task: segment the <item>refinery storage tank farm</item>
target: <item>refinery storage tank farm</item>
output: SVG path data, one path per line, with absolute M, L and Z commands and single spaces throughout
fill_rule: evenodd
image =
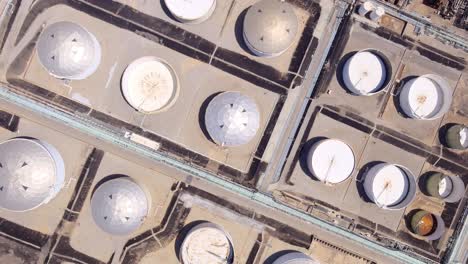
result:
M 298 30 L 298 19 L 291 5 L 285 1 L 275 0 L 261 0 L 250 7 L 245 16 L 243 24 L 243 35 L 244 41 L 249 50 L 254 54 L 261 57 L 273 57 L 281 55 L 284 52 L 292 45 L 296 37 Z
M 140 186 L 128 177 L 120 177 L 105 181 L 96 188 L 91 199 L 91 205 L 92 215 L 95 222 L 102 230 L 112 235 L 122 236 L 130 234 L 139 228 L 147 216 L 150 205 L 146 194 Z
M 166 110 L 170 108 L 177 100 L 179 93 L 179 82 L 176 74 L 169 64 L 158 58 L 149 56 L 140 58 L 132 62 L 125 70 L 121 82 L 123 95 L 128 104 L 140 112 L 149 114 Z
M 234 262 L 234 251 L 231 237 L 219 226 L 209 222 L 204 222 L 192 227 L 186 235 L 179 249 L 179 260 L 184 264 L 194 264 L 217 263 L 222 263 L 229 264 Z
M 37 47 L 37 51 L 40 62 L 49 73 L 53 76 L 60 79 L 80 80 L 85 79 L 95 72 L 99 65 L 101 60 L 101 47 L 94 35 L 78 24 L 70 22 L 62 21 L 47 26 L 38 39 Z
M 448 112 L 452 102 L 453 91 L 447 81 L 441 77 L 433 74 L 427 74 L 410 80 L 404 84 L 401 90 L 399 98 L 400 106 L 402 110 L 408 117 L 416 119 L 427 120 L 433 120 L 441 117 Z
M 388 71 L 390 70 L 380 55 L 377 55 L 375 51 L 367 50 L 362 50 L 348 58 L 345 63 L 342 70 L 342 79 L 345 86 L 349 91 L 355 95 L 366 95 L 366 96 L 375 94 L 383 90 L 386 81 L 389 74 Z
M 342 182 L 351 176 L 355 163 L 355 158 L 352 149 L 345 143 L 336 139 L 325 139 L 318 142 L 316 142 L 310 149 L 307 156 L 307 165 L 310 172 L 319 180 L 325 183 L 334 184 Z
M 191 24 L 195 24 L 200 23 L 208 19 L 212 14 L 216 8 L 216 0 L 198 0 L 194 1 L 180 0 L 164 0 L 164 4 L 175 19 L 183 23 Z
M 249 142 L 255 136 L 260 125 L 260 114 L 256 103 L 250 98 L 238 92 L 224 92 L 215 96 L 209 103 L 206 109 L 205 116 L 205 125 L 209 135 L 214 142 L 222 146 L 231 147 L 243 145 Z
M 32 210 L 48 202 L 55 197 L 62 188 L 64 184 L 65 172 L 64 162 L 58 151 L 52 146 L 39 140 L 27 138 L 14 138 L 0 143 L 0 207 L 7 210 L 14 211 L 25 211 Z
M 404 208 L 412 202 L 416 194 L 416 184 L 415 179 L 409 170 L 398 165 L 384 163 L 380 163 L 372 166 L 364 175 L 364 190 L 368 198 L 378 206 L 385 209 L 394 209 L 396 210 Z

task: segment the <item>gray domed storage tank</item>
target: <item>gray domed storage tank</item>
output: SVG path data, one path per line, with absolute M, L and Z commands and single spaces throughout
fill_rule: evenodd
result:
M 303 253 L 299 252 L 292 252 L 284 255 L 280 257 L 273 262 L 273 264 L 320 264 L 319 262 L 313 259 L 307 255 Z
M 149 205 L 146 194 L 138 184 L 133 181 L 128 177 L 121 177 L 119 178 L 111 179 L 98 186 L 91 199 L 91 208 L 93 217 L 96 224 L 104 231 L 110 234 L 123 236 L 131 233 L 138 229 L 145 219 L 148 213 Z
M 247 12 L 243 24 L 243 34 L 244 42 L 251 52 L 258 56 L 265 57 L 271 57 L 278 56 L 287 50 L 294 42 L 298 29 L 298 19 L 291 5 L 281 0 L 261 0 L 250 7 Z
M 211 139 L 216 143 L 222 146 L 226 146 L 230 147 L 243 145 L 249 142 L 256 134 L 260 125 L 260 114 L 256 104 L 252 99 L 238 92 L 223 92 L 213 98 L 208 105 L 205 114 L 205 125 Z
M 180 247 L 179 256 L 181 263 L 186 264 L 227 263 L 228 264 L 233 263 L 234 256 L 234 252 L 232 240 L 229 234 L 224 231 L 220 226 L 209 222 L 204 222 L 193 227 L 186 235 Z
M 61 21 L 47 26 L 40 36 L 37 45 L 37 50 L 40 62 L 49 73 L 56 78 L 63 79 L 80 80 L 88 77 L 95 72 L 100 63 L 101 57 L 101 47 L 95 36 L 79 25 L 71 22 Z
M 22 138 L 15 138 L 6 141 L 0 144 L 0 207 L 12 211 L 28 211 L 47 203 L 57 195 L 64 185 L 65 170 L 63 160 L 58 151 L 52 146 L 36 139 Z

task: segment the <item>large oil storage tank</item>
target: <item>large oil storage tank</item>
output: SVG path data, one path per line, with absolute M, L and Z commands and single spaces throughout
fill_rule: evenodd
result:
M 423 189 L 422 191 L 429 196 L 444 200 L 444 201 L 449 203 L 453 203 L 457 202 L 463 198 L 465 191 L 465 185 L 462 179 L 458 176 L 446 175 L 440 172 L 431 171 L 425 174 L 424 176 L 420 177 L 420 185 Z
M 427 211 L 420 209 L 411 212 L 411 215 L 409 220 L 410 226 L 410 231 L 418 236 L 430 241 L 436 240 L 440 238 L 444 233 L 446 229 L 445 224 L 441 216 L 433 214 Z
M 347 59 L 342 69 L 342 79 L 345 86 L 350 92 L 356 95 L 373 95 L 383 90 L 386 81 L 389 74 L 389 67 L 385 62 L 381 55 L 371 50 L 361 50 Z
M 165 5 L 174 18 L 183 23 L 193 24 L 200 23 L 206 20 L 211 16 L 214 11 L 216 7 L 216 0 L 164 0 Z
M 179 93 L 179 83 L 178 78 L 175 72 L 169 64 L 163 60 L 155 57 L 147 56 L 138 59 L 132 62 L 125 70 L 121 82 L 123 95 L 128 104 L 138 111 L 145 113 L 151 113 L 160 112 L 168 109 L 174 104 L 178 97 Z
M 374 202 L 378 206 L 385 209 L 402 209 L 411 203 L 415 196 L 416 192 L 416 183 L 414 175 L 407 169 L 399 165 L 384 163 L 379 163 L 373 166 L 364 174 L 364 190 L 368 198 Z
M 148 213 L 149 208 L 149 204 L 147 196 L 144 190 L 136 183 L 128 177 L 117 177 L 106 181 L 99 185 L 92 195 L 91 202 L 91 208 L 94 221 L 102 230 L 112 235 L 116 235 L 121 236 L 128 235 L 138 229 L 145 219 Z
M 402 110 L 408 117 L 416 119 L 429 120 L 436 119 L 442 117 L 450 108 L 452 100 L 453 90 L 444 78 L 433 74 L 429 74 L 411 79 L 406 83 L 404 84 L 400 93 L 399 100 L 400 106 Z
M 86 78 L 95 72 L 101 61 L 101 47 L 95 36 L 88 31 L 83 27 L 75 23 L 63 21 L 48 25 L 40 36 L 37 45 L 37 50 L 40 62 L 50 74 L 57 78 L 63 79 L 80 80 Z
M 224 231 L 220 226 L 209 222 L 204 222 L 193 227 L 186 235 L 181 245 L 179 253 L 179 260 L 184 264 L 195 264 L 218 263 L 225 263 L 229 264 L 234 262 L 234 250 L 232 240 L 229 234 Z
M 286 254 L 285 254 L 280 257 L 273 262 L 273 264 L 318 264 L 320 263 L 309 256 L 303 253 L 299 252 L 291 252 Z
M 222 146 L 226 146 L 230 147 L 243 145 L 249 142 L 256 134 L 260 125 L 260 114 L 256 103 L 249 97 L 238 92 L 224 92 L 215 96 L 209 103 L 206 109 L 205 116 L 205 126 L 212 140 L 216 143 Z
M 284 52 L 292 45 L 296 37 L 298 30 L 298 19 L 291 5 L 285 1 L 277 0 L 261 0 L 250 7 L 245 16 L 243 24 L 243 36 L 245 44 L 253 54 L 263 57 L 272 57 L 281 55 Z
M 445 134 L 445 142 L 447 146 L 448 147 L 453 149 L 464 150 L 468 149 L 468 127 L 464 125 L 458 124 L 454 124 L 448 128 Z
M 342 182 L 351 176 L 355 163 L 355 158 L 352 149 L 345 143 L 336 139 L 325 139 L 319 141 L 312 145 L 312 146 L 308 152 L 307 159 L 307 165 L 309 170 L 316 178 L 325 183 L 334 184 Z
M 14 138 L 1 143 L 0 146 L 0 207 L 12 211 L 28 211 L 47 203 L 57 195 L 64 185 L 65 171 L 64 162 L 60 154 L 52 145 L 40 140 L 29 138 Z

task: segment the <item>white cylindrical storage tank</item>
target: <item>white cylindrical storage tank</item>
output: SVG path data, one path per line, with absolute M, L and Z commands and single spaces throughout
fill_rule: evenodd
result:
M 457 176 L 446 175 L 440 172 L 429 172 L 425 176 L 420 178 L 420 181 L 424 181 L 421 185 L 426 193 L 430 196 L 444 200 L 445 202 L 452 203 L 458 202 L 464 196 L 465 190 L 465 185 L 461 178 Z
M 195 264 L 218 263 L 233 263 L 234 257 L 234 252 L 232 240 L 229 234 L 224 231 L 220 226 L 209 222 L 205 222 L 197 225 L 190 230 L 185 237 L 181 245 L 179 253 L 179 260 L 184 264 Z
M 450 108 L 452 101 L 453 90 L 444 78 L 433 74 L 427 74 L 410 80 L 404 84 L 399 96 L 399 101 L 401 109 L 408 117 L 416 119 L 427 120 L 433 120 L 442 117 Z
M 366 96 L 375 94 L 383 90 L 385 82 L 387 78 L 388 67 L 384 61 L 380 56 L 369 50 L 362 50 L 347 59 L 342 70 L 342 75 L 343 83 L 350 92 L 356 95 L 366 95 Z
M 65 171 L 64 162 L 58 151 L 51 145 L 36 139 L 24 138 L 15 138 L 6 141 L 0 144 L 0 207 L 7 210 L 14 211 L 28 211 L 47 203 L 57 195 L 64 185 Z
M 373 3 L 369 1 L 367 1 L 365 2 L 359 6 L 358 11 L 359 15 L 364 16 L 371 11 L 375 9 L 375 7 Z
M 281 55 L 284 52 L 292 45 L 296 37 L 298 30 L 298 19 L 291 5 L 285 1 L 277 0 L 261 0 L 250 7 L 247 12 L 243 24 L 243 36 L 245 44 L 253 54 L 263 57 L 272 57 Z
M 334 184 L 342 182 L 351 176 L 355 163 L 355 158 L 352 149 L 345 143 L 336 139 L 325 139 L 314 144 L 309 150 L 307 158 L 307 165 L 309 170 L 316 178 L 325 183 Z
M 415 196 L 416 192 L 416 182 L 414 177 L 409 170 L 398 165 L 384 163 L 380 163 L 373 166 L 366 172 L 364 180 L 364 190 L 369 199 L 373 201 L 378 206 L 385 209 L 402 209 L 411 203 Z
M 179 83 L 178 78 L 171 66 L 167 63 L 159 58 L 149 56 L 140 58 L 132 62 L 126 69 L 123 75 L 121 84 L 123 95 L 128 104 L 138 111 L 144 113 L 151 113 L 160 112 L 169 109 L 175 102 L 179 94 Z
M 380 6 L 371 11 L 371 12 L 369 16 L 371 20 L 376 21 L 376 22 L 380 20 L 380 19 L 385 13 L 385 9 L 382 7 Z
M 78 24 L 70 22 L 63 21 L 49 25 L 41 34 L 38 40 L 37 47 L 38 56 L 41 63 L 50 74 L 57 78 L 63 79 L 80 80 L 88 77 L 95 72 L 100 63 L 101 57 L 101 47 L 94 35 Z
M 320 263 L 309 256 L 303 253 L 299 252 L 292 252 L 284 255 L 283 255 L 274 261 L 273 264 L 318 264 Z
M 456 124 L 449 127 L 445 135 L 445 141 L 447 145 L 447 147 L 455 149 L 462 150 L 468 149 L 468 127 L 464 125 L 458 124 Z
M 149 208 L 149 203 L 145 192 L 140 186 L 128 177 L 118 177 L 120 178 L 111 179 L 99 185 L 92 195 L 91 202 L 91 208 L 94 221 L 102 230 L 112 235 L 123 236 L 128 235 L 137 230 L 146 218 Z
M 166 6 L 169 11 L 174 17 L 174 18 L 183 23 L 193 24 L 200 23 L 206 20 L 211 16 L 214 11 L 216 7 L 216 0 L 195 0 L 197 1 L 189 0 L 164 0 Z
M 230 147 L 243 145 L 248 143 L 253 138 L 254 138 L 260 126 L 260 114 L 256 103 L 249 97 L 237 92 L 223 92 L 213 98 L 208 105 L 205 114 L 205 125 L 209 135 L 214 142 L 222 146 L 226 146 Z

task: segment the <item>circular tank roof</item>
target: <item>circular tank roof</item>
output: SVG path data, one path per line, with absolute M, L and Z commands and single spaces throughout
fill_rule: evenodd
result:
M 0 207 L 12 211 L 25 211 L 37 208 L 41 205 L 46 203 L 56 195 L 63 185 L 63 171 L 58 171 L 58 163 L 62 162 L 54 158 L 61 159 L 58 154 L 50 152 L 47 145 L 37 140 L 21 138 L 16 138 L 4 142 L 0 144 Z
M 405 114 L 412 118 L 419 119 L 434 119 L 440 117 L 448 111 L 450 107 L 452 99 L 452 91 L 447 82 L 440 77 L 435 75 L 424 75 L 410 80 L 404 85 L 399 97 L 401 107 Z
M 294 41 L 298 30 L 298 19 L 291 5 L 283 1 L 277 0 L 261 0 L 249 8 L 246 14 L 243 25 L 243 34 L 244 40 L 248 48 L 255 54 L 259 56 L 270 57 L 279 55 L 288 49 Z
M 178 84 L 178 79 L 173 69 L 165 62 L 155 57 L 144 57 L 136 60 L 127 67 L 122 78 L 122 89 L 123 95 L 127 102 L 135 109 L 141 112 L 147 113 L 151 113 L 168 109 L 170 107 L 174 104 L 178 96 L 179 89 Z
M 147 215 L 149 208 L 147 197 L 144 191 L 134 182 L 127 177 L 122 177 L 109 180 L 101 184 L 95 191 L 91 199 L 92 214 L 95 222 L 104 231 L 113 235 L 127 235 L 135 231 L 142 223 Z
M 352 149 L 345 143 L 336 139 L 326 139 L 318 142 L 313 145 L 308 153 L 307 164 L 311 173 L 321 181 L 327 183 L 338 183 L 347 179 L 351 174 L 354 168 L 355 161 Z
M 216 7 L 216 0 L 164 0 L 165 3 L 168 9 L 175 18 L 181 22 L 186 23 L 200 23 L 204 21 L 210 17 L 214 11 Z
M 386 65 L 379 56 L 369 51 L 362 51 L 357 53 L 347 60 L 343 68 L 342 77 L 346 88 L 354 94 L 359 95 L 370 95 L 375 93 L 381 91 L 385 82 L 387 73 Z
M 75 23 L 62 21 L 50 25 L 43 31 L 38 40 L 37 47 L 39 59 L 41 63 L 51 75 L 58 78 L 79 80 L 84 79 L 94 73 L 100 63 L 101 57 L 101 49 L 99 44 L 95 37 L 83 27 Z
M 380 207 L 390 207 L 398 204 L 403 201 L 409 192 L 409 185 L 410 185 L 408 177 L 405 171 L 396 165 L 382 163 L 372 167 L 366 174 L 364 182 L 364 188 L 368 197 Z
M 255 136 L 260 125 L 260 115 L 256 104 L 252 99 L 238 92 L 223 92 L 212 99 L 207 108 L 205 114 L 205 122 L 206 128 L 212 140 L 218 144 L 224 146 L 239 146 L 247 143 Z
M 185 237 L 180 249 L 180 258 L 183 264 L 188 264 L 222 263 L 231 263 L 233 256 L 232 239 L 218 226 L 211 223 L 202 223 L 192 228 Z
M 283 255 L 274 261 L 273 264 L 318 264 L 320 263 L 316 261 L 307 255 L 303 253 L 299 252 L 293 252 Z

